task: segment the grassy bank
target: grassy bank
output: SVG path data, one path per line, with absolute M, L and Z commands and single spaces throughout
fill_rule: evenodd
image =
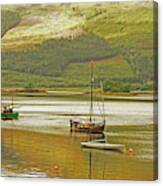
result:
M 38 89 L 30 91 L 28 91 L 25 89 L 15 89 L 11 91 L 10 89 L 6 89 L 2 91 L 2 96 L 6 96 L 11 97 L 12 95 L 15 97 L 21 97 L 23 98 L 28 97 L 39 98 L 54 99 L 69 100 L 73 101 L 78 100 L 83 101 L 87 100 L 88 102 L 90 99 L 90 91 L 87 89 L 83 90 L 79 89 L 71 89 L 67 88 L 69 89 L 58 89 L 52 90 L 42 89 Z M 116 93 L 110 92 L 112 93 L 106 92 L 103 96 L 105 101 L 145 101 L 150 102 L 157 101 L 157 99 L 152 92 L 126 93 Z M 101 94 L 99 90 L 96 90 L 94 94 L 94 101 L 102 101 Z

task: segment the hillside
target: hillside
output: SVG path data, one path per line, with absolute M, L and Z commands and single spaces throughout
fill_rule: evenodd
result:
M 2 53 L 2 61 L 6 61 L 2 65 L 2 69 L 8 69 L 23 72 L 33 73 L 41 75 L 54 76 L 61 76 L 64 69 L 71 63 L 78 63 L 96 59 L 107 58 L 117 55 L 115 50 L 112 50 L 109 44 L 108 44 L 103 40 L 95 36 L 91 35 L 87 35 L 85 36 L 81 36 L 76 39 L 71 41 L 62 39 L 60 40 L 50 40 L 45 42 L 34 50 L 20 51 L 6 51 Z
M 90 3 L 42 5 L 14 6 L 2 6 L 3 13 L 2 26 L 5 19 L 8 26 L 5 27 L 4 35 L 2 39 L 2 87 L 45 87 L 49 88 L 62 87 L 75 87 L 88 86 L 89 80 L 89 62 L 93 60 L 95 63 L 95 70 L 96 78 L 104 81 L 105 90 L 114 91 L 145 90 L 152 90 L 153 86 L 154 76 L 153 67 L 155 62 L 153 56 L 154 43 L 153 40 L 153 19 L 152 2 L 141 3 L 129 2 L 121 3 Z M 20 19 L 13 24 L 8 17 L 8 12 L 14 12 Z
M 109 42 L 113 48 L 117 50 L 127 61 L 135 72 L 135 77 L 142 83 L 149 80 L 153 80 L 153 75 L 154 63 L 153 52 L 155 47 L 154 42 L 155 37 L 153 31 L 154 33 L 154 25 L 155 23 L 153 19 L 154 17 L 154 7 L 153 3 L 148 2 L 130 3 L 125 2 L 120 4 L 116 3 L 109 4 L 105 6 L 104 10 L 100 12 L 99 9 L 97 14 L 91 19 L 88 19 L 86 26 L 87 30 L 95 34 Z
M 1 24 L 2 22 L 1 26 L 2 30 L 1 28 L 1 37 L 3 37 L 6 33 L 6 32 L 14 27 L 19 23 L 21 19 L 18 13 L 10 10 L 3 10 L 2 8 L 1 15 Z

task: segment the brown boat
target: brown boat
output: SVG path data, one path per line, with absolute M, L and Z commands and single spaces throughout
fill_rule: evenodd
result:
M 104 121 L 100 123 L 83 123 L 80 121 L 70 120 L 70 124 L 71 132 L 80 132 L 95 133 L 103 133 L 105 125 L 105 121 Z
M 102 121 L 98 122 L 95 122 L 95 119 L 93 119 L 93 102 L 94 94 L 93 90 L 94 86 L 93 67 L 93 63 L 91 61 L 91 78 L 90 87 L 91 91 L 90 102 L 90 116 L 88 120 L 89 121 L 79 120 L 72 120 L 71 118 L 70 123 L 70 131 L 73 132 L 77 132 L 94 133 L 103 133 L 105 126 L 105 122 L 104 105 L 104 100 L 102 95 L 103 105 L 103 112 L 102 117 L 103 117 Z M 103 94 L 103 88 L 101 83 L 101 91 Z

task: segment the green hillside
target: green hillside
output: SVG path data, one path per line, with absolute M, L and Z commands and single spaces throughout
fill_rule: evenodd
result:
M 2 87 L 17 87 L 22 88 L 20 87 L 29 88 L 39 88 L 43 87 L 47 88 L 68 87 L 87 87 L 89 86 L 90 78 L 90 64 L 89 62 L 86 62 L 82 63 L 71 63 L 65 70 L 61 72 L 61 75 L 55 76 L 49 76 L 39 75 L 35 73 L 20 72 L 16 71 L 8 70 L 3 70 L 2 73 Z M 128 64 L 120 58 L 112 58 L 108 60 L 107 59 L 98 61 L 95 61 L 94 66 L 95 75 L 95 79 L 98 85 L 100 80 L 106 81 L 107 79 L 112 81 L 117 78 L 124 81 L 124 78 L 130 79 L 134 76 L 132 70 Z M 125 75 L 124 76 L 124 71 L 126 71 Z
M 8 10 L 3 10 L 2 8 L 1 15 L 1 24 L 2 22 L 1 26 L 2 30 L 1 28 L 1 37 L 3 37 L 6 32 L 18 24 L 20 21 L 21 20 L 19 14 L 16 12 Z
M 154 23 L 153 18 L 153 2 L 147 2 L 138 3 L 134 2 L 124 2 L 122 3 L 90 3 L 86 4 L 82 3 L 74 4 L 59 4 L 40 6 L 42 5 L 34 5 L 20 7 L 18 6 L 11 6 L 7 7 L 7 11 L 12 11 L 17 12 L 21 20 L 15 27 L 4 35 L 2 42 L 2 87 L 45 87 L 49 88 L 60 87 L 84 87 L 88 85 L 89 81 L 89 62 L 93 60 L 95 63 L 95 74 L 97 78 L 104 81 L 105 90 L 114 91 L 149 90 L 153 89 L 154 76 L 153 67 L 156 62 L 153 56 L 154 45 L 153 28 Z M 8 14 L 4 12 L 2 22 L 5 21 Z M 3 10 L 6 11 L 6 6 Z M 8 22 L 10 26 L 10 21 L 6 21 Z
M 138 79 L 142 82 L 149 80 L 153 80 L 153 68 L 154 60 L 153 56 L 154 44 L 153 25 L 154 27 L 153 12 L 153 4 L 148 2 L 144 3 L 145 2 L 134 4 L 124 2 L 120 4 L 113 3 L 111 9 L 109 5 L 101 8 L 101 12 L 99 8 L 98 13 L 86 22 L 86 27 L 89 32 L 92 32 L 102 38 L 108 41 L 114 49 L 115 48 L 125 58 L 132 67 Z
M 40 46 L 37 50 L 29 50 L 24 52 L 20 51 L 14 52 L 2 52 L 2 61 L 6 61 L 2 65 L 3 72 L 2 77 L 2 86 L 7 87 L 13 86 L 20 87 L 23 85 L 23 87 L 27 87 L 29 85 L 35 87 L 65 87 L 69 86 L 73 87 L 80 86 L 88 86 L 90 79 L 90 61 L 94 60 L 95 71 L 95 75 L 96 79 L 106 80 L 107 79 L 118 78 L 123 79 L 124 77 L 129 78 L 133 77 L 133 71 L 129 65 L 121 56 L 117 57 L 118 54 L 113 50 L 110 47 L 106 42 L 94 36 L 91 35 L 87 36 L 82 36 L 77 40 L 69 41 L 65 40 L 55 41 L 49 41 Z
M 19 72 L 6 70 L 3 70 L 2 73 L 2 87 L 23 88 L 40 88 L 44 87 L 46 88 L 51 87 L 55 87 L 57 83 L 58 86 L 62 85 L 60 83 L 61 80 L 59 78 L 47 77 L 37 75 L 26 73 Z
M 112 50 L 109 44 L 108 44 L 103 40 L 95 36 L 91 35 L 85 35 L 87 36 L 82 36 L 75 40 L 51 40 L 46 42 L 40 46 L 37 47 L 37 49 L 33 50 L 10 52 L 12 51 L 6 51 L 2 53 L 2 69 L 8 70 L 12 70 L 22 72 L 39 74 L 40 75 L 51 76 L 55 77 L 58 76 L 62 76 L 62 71 L 71 63 L 76 63 L 83 62 L 90 60 L 106 58 L 112 57 L 117 55 L 115 50 Z

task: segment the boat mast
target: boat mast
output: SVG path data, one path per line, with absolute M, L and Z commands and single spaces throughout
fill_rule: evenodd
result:
M 102 104 L 102 108 L 103 116 L 104 124 L 105 122 L 105 108 L 104 101 L 103 88 L 103 84 L 104 83 L 100 82 L 101 90 Z
M 93 90 L 94 86 L 93 88 L 94 84 L 94 79 L 93 75 L 94 77 L 93 70 L 93 61 L 91 61 L 91 82 L 90 83 L 91 87 L 90 85 L 91 91 L 91 96 L 90 109 L 90 122 L 92 122 L 93 106 Z
M 13 110 L 14 105 L 14 101 L 13 90 L 12 91 L 12 97 L 11 104 Z

